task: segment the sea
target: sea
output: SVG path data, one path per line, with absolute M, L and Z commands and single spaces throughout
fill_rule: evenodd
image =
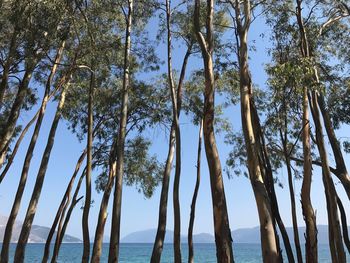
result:
M 120 263 L 146 263 L 150 262 L 150 256 L 153 248 L 153 244 L 137 243 L 122 243 L 120 249 Z M 262 262 L 261 255 L 261 249 L 260 244 L 237 243 L 233 245 L 235 262 L 252 263 L 257 263 Z M 80 263 L 82 254 L 83 245 L 80 243 L 64 243 L 61 248 L 58 260 L 59 263 Z M 216 263 L 216 257 L 215 244 L 194 244 L 194 261 L 200 263 Z M 39 244 L 27 244 L 26 250 L 25 263 L 37 263 L 41 262 L 44 248 L 44 244 Z M 319 263 L 331 263 L 331 261 L 328 244 L 319 244 Z M 161 262 L 164 263 L 170 263 L 174 262 L 173 255 L 173 244 L 165 244 L 162 255 Z M 109 244 L 103 244 L 103 254 L 101 258 L 101 262 L 107 262 Z M 182 244 L 182 258 L 183 262 L 187 262 L 188 249 L 187 244 Z M 11 262 L 12 262 L 16 244 L 11 244 L 10 253 Z M 350 263 L 350 255 L 347 253 L 347 262 Z M 286 259 L 285 262 L 289 262 Z

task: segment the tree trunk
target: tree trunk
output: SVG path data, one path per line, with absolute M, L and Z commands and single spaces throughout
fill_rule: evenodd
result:
M 51 227 L 45 244 L 44 253 L 42 261 L 42 263 L 46 263 L 48 260 L 50 252 L 50 248 L 52 239 L 59 221 L 61 222 L 60 218 L 63 218 L 65 214 L 64 212 L 69 203 L 70 199 L 70 194 L 76 177 L 84 160 L 87 153 L 87 150 L 85 149 L 78 159 L 74 172 L 69 182 L 65 193 L 58 209 L 53 223 Z
M 285 139 L 283 144 L 284 156 L 288 175 L 288 181 L 290 198 L 291 202 L 291 206 L 292 220 L 293 226 L 294 242 L 297 255 L 297 257 L 298 263 L 302 263 L 303 262 L 301 249 L 299 236 L 298 227 L 297 217 L 296 210 L 295 197 L 293 183 L 293 176 L 291 166 L 291 164 L 288 151 L 286 147 L 286 143 Z
M 7 151 L 15 129 L 19 115 L 25 99 L 30 81 L 34 70 L 35 65 L 31 65 L 26 68 L 22 81 L 19 85 L 18 90 L 7 121 L 5 128 L 0 135 L 0 154 L 1 160 L 0 159 L 1 166 L 4 161 L 4 157 Z
M 93 247 L 92 257 L 91 262 L 95 263 L 100 261 L 102 251 L 102 247 L 104 231 L 106 221 L 107 217 L 107 211 L 110 195 L 114 184 L 114 180 L 116 172 L 116 153 L 117 137 L 112 146 L 110 151 L 109 164 L 109 173 L 108 180 L 103 196 L 100 207 L 99 215 L 95 233 L 95 237 Z
M 114 196 L 113 205 L 112 222 L 111 233 L 108 262 L 111 263 L 117 263 L 119 255 L 120 227 L 121 210 L 122 196 L 122 192 L 124 169 L 124 152 L 126 136 L 126 130 L 128 110 L 128 101 L 129 79 L 130 56 L 131 44 L 132 14 L 133 16 L 133 0 L 128 0 L 128 9 L 126 31 L 125 42 L 124 65 L 123 90 L 122 95 L 122 106 L 120 114 L 120 123 L 118 135 L 117 148 L 117 154 L 116 177 Z
M 157 231 L 154 244 L 151 258 L 150 263 L 159 263 L 161 258 L 161 253 L 162 253 L 165 235 L 166 230 L 167 208 L 168 199 L 169 183 L 172 165 L 174 156 L 175 148 L 175 130 L 173 123 L 170 133 L 168 153 L 164 172 L 163 177 L 161 193 L 159 211 L 158 224 Z
M 20 263 L 24 262 L 25 250 L 36 211 L 38 202 L 39 200 L 50 157 L 52 148 L 53 148 L 55 136 L 58 124 L 61 117 L 63 107 L 65 102 L 66 86 L 62 91 L 60 99 L 53 122 L 52 123 L 47 142 L 43 155 L 38 173 L 30 201 L 22 227 L 21 231 L 16 248 L 14 259 L 14 261 Z
M 86 174 L 86 166 L 80 177 L 73 196 L 70 206 L 63 224 L 62 229 L 58 229 L 59 234 L 61 235 L 56 235 L 56 237 L 53 254 L 52 256 L 51 263 L 56 263 L 58 256 L 61 244 L 62 244 L 63 238 L 71 216 L 72 212 L 76 205 L 83 197 L 77 198 L 82 182 L 83 179 Z M 64 219 L 62 218 L 62 216 L 60 220 Z
M 9 258 L 9 247 L 11 240 L 13 228 L 20 206 L 22 198 L 26 183 L 31 161 L 36 144 L 37 140 L 45 113 L 47 104 L 49 100 L 51 84 L 57 69 L 57 64 L 60 62 L 65 45 L 65 41 L 63 41 L 61 47 L 58 49 L 54 65 L 52 66 L 50 74 L 46 83 L 45 92 L 42 101 L 36 124 L 34 130 L 30 143 L 27 150 L 22 170 L 20 181 L 17 190 L 16 195 L 11 211 L 8 221 L 6 225 L 1 254 L 1 262 L 8 262 Z
M 336 164 L 337 173 L 335 174 L 341 182 L 346 192 L 349 199 L 350 201 L 350 177 L 348 173 L 342 152 L 340 146 L 339 142 L 336 137 L 331 119 L 325 105 L 324 99 L 322 93 L 318 94 L 319 104 L 320 109 L 322 114 L 327 135 L 329 139 L 334 156 L 334 157 Z
M 255 129 L 255 135 L 257 139 L 257 145 L 260 150 L 259 158 L 259 162 L 262 171 L 264 183 L 270 198 L 272 214 L 273 214 L 274 226 L 276 241 L 277 248 L 279 252 L 280 261 L 283 261 L 281 248 L 277 231 L 276 226 L 276 222 L 279 228 L 283 240 L 289 262 L 295 262 L 293 253 L 288 235 L 280 214 L 278 204 L 277 198 L 274 185 L 274 181 L 272 169 L 263 134 L 257 110 L 253 99 L 251 99 L 252 119 L 253 125 Z
M 205 38 L 201 32 L 200 17 L 200 0 L 195 0 L 195 6 L 194 17 L 195 33 L 201 49 L 203 59 L 205 79 L 204 104 L 203 117 L 203 126 L 204 142 L 207 160 L 209 168 L 211 190 L 214 222 L 214 227 L 216 247 L 216 253 L 218 262 L 225 263 L 229 262 L 230 263 L 234 262 L 232 247 L 232 239 L 230 229 L 222 174 L 222 170 L 218 150 L 216 144 L 214 130 L 214 96 L 215 92 L 213 64 L 213 47 L 214 43 L 213 35 L 214 31 L 213 27 L 214 7 L 214 0 L 207 0 L 206 34 Z
M 312 115 L 315 124 L 316 134 L 316 140 L 322 164 L 322 172 L 327 204 L 328 221 L 329 235 L 329 241 L 332 258 L 332 262 L 346 263 L 346 258 L 344 250 L 339 218 L 338 215 L 337 196 L 335 187 L 330 173 L 328 158 L 324 141 L 323 136 L 323 130 L 321 122 L 317 98 L 317 92 L 313 91 L 309 98 Z
M 9 158 L 8 159 L 5 167 L 1 173 L 0 178 L 0 183 L 1 183 L 6 175 L 12 164 L 21 143 L 28 131 L 31 126 L 37 119 L 41 111 L 41 106 L 36 113 L 29 122 L 28 122 L 18 138 Z M 51 99 L 61 87 L 62 85 L 62 80 L 64 80 L 64 77 L 59 84 L 56 87 L 50 94 L 48 100 L 49 102 Z M 6 152 L 4 152 L 2 157 L 1 155 L 0 158 L 0 169 L 4 160 L 5 160 Z
M 173 78 L 172 65 L 172 54 L 171 49 L 172 45 L 171 34 L 171 9 L 169 0 L 165 0 L 166 9 L 167 25 L 167 47 L 168 80 L 171 96 L 173 108 L 173 120 L 175 129 L 176 145 L 176 161 L 174 181 L 173 192 L 174 221 L 174 237 L 173 241 L 174 251 L 174 263 L 181 263 L 181 242 L 180 238 L 181 232 L 180 204 L 179 199 L 179 187 L 181 171 L 181 138 L 179 122 L 179 117 L 180 109 L 178 108 L 175 87 Z
M 350 253 L 350 242 L 348 230 L 347 224 L 347 220 L 345 210 L 341 200 L 339 197 L 340 196 L 337 196 L 337 200 L 338 206 L 340 213 L 341 217 L 342 227 L 344 242 L 347 248 L 349 255 Z
M 261 168 L 259 164 L 259 158 L 258 154 L 260 150 L 258 149 L 259 138 L 255 138 L 256 130 L 258 127 L 253 122 L 254 109 L 251 109 L 252 101 L 252 86 L 248 63 L 248 53 L 247 40 L 249 28 L 251 20 L 251 12 L 250 1 L 245 0 L 243 3 L 244 9 L 244 24 L 241 18 L 241 13 L 240 4 L 237 0 L 233 6 L 235 10 L 236 16 L 237 31 L 239 40 L 237 44 L 238 48 L 239 71 L 240 77 L 240 92 L 241 110 L 242 126 L 247 152 L 247 163 L 251 182 L 257 205 L 260 223 L 260 228 L 263 262 L 280 262 L 280 257 L 277 245 L 277 241 L 274 228 L 273 215 L 271 207 L 271 202 L 265 184 Z
M 85 181 L 86 185 L 85 201 L 83 211 L 82 221 L 83 243 L 83 248 L 82 263 L 88 263 L 90 255 L 90 244 L 89 227 L 88 222 L 91 203 L 91 184 L 92 162 L 92 158 L 93 136 L 93 99 L 95 76 L 93 70 L 91 73 L 90 82 L 88 104 L 88 127 L 87 150 L 87 161 Z
M 197 175 L 195 187 L 194 192 L 192 199 L 191 206 L 190 218 L 188 232 L 188 246 L 189 248 L 188 263 L 194 263 L 193 241 L 193 231 L 195 215 L 195 211 L 197 198 L 200 184 L 200 176 L 201 156 L 202 135 L 203 133 L 203 122 L 201 119 L 200 124 L 199 135 L 198 140 L 197 161 Z
M 296 210 L 295 197 L 293 183 L 293 177 L 292 173 L 290 160 L 288 156 L 285 156 L 286 166 L 287 167 L 288 179 L 289 190 L 291 202 L 291 211 L 292 215 L 293 231 L 294 237 L 295 251 L 296 249 L 298 263 L 302 263 L 303 261 L 300 243 L 299 233 L 298 230 L 298 226 Z
M 305 235 L 306 241 L 306 249 L 305 253 L 306 257 L 306 263 L 318 262 L 317 233 L 316 220 L 316 216 L 313 209 L 310 195 L 311 191 L 312 173 L 312 161 L 311 157 L 310 134 L 310 124 L 308 104 L 308 90 L 305 85 L 303 88 L 303 115 L 302 124 L 303 130 L 302 134 L 303 142 L 303 148 L 304 162 L 303 167 L 304 171 L 304 175 L 302 184 L 301 195 L 302 210 L 306 226 L 306 231 Z M 304 24 L 302 16 L 302 9 L 301 4 L 302 0 L 296 0 L 297 6 L 296 11 L 296 16 L 299 28 L 300 38 L 300 47 L 301 53 L 303 57 L 310 57 L 309 48 L 307 36 L 305 30 Z
M 169 181 L 174 154 L 175 148 L 175 134 L 174 119 L 171 126 L 169 142 L 169 148 L 166 163 L 165 169 L 163 177 L 161 195 L 160 202 L 158 223 L 157 232 L 153 248 L 151 259 L 151 263 L 159 263 L 160 261 L 164 240 L 166 228 L 166 223 L 168 195 Z M 176 102 L 177 100 L 177 114 L 179 118 L 181 108 L 182 100 L 182 93 L 183 83 L 185 76 L 187 65 L 188 59 L 191 54 L 192 46 L 192 42 L 188 47 L 188 48 L 183 60 L 181 71 L 178 84 Z
M 279 131 L 283 149 L 283 153 L 287 170 L 288 176 L 288 182 L 289 190 L 291 205 L 291 210 L 293 227 L 294 241 L 295 248 L 297 256 L 298 263 L 302 263 L 303 261 L 300 243 L 300 241 L 298 229 L 298 225 L 296 209 L 295 196 L 293 183 L 293 179 L 292 168 L 290 158 L 290 153 L 288 147 L 287 148 L 288 142 L 288 126 L 287 107 L 285 98 L 283 102 L 284 106 L 284 127 L 283 132 L 281 128 Z

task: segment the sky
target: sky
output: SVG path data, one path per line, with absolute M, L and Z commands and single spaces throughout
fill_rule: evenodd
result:
M 85 142 L 79 143 L 75 135 L 68 130 L 65 121 L 61 121 L 58 128 L 56 138 L 34 222 L 34 224 L 45 226 L 51 226 L 53 220 L 62 197 L 80 154 L 85 147 Z M 192 125 L 189 118 L 182 114 L 180 120 L 182 140 L 182 170 L 180 184 L 181 232 L 186 235 L 189 221 L 190 207 L 196 177 L 196 168 L 198 127 Z M 157 227 L 160 192 L 160 185 L 151 198 L 147 199 L 133 187 L 124 186 L 122 202 L 121 237 L 133 232 Z M 228 179 L 224 172 L 224 183 L 231 230 L 254 227 L 259 225 L 257 210 L 253 193 L 249 179 L 243 176 Z M 269 60 L 267 52 L 269 30 L 265 24 L 263 18 L 258 18 L 252 26 L 249 38 L 250 45 L 255 42 L 256 50 L 250 53 L 250 64 L 253 81 L 263 88 L 267 78 L 264 69 Z M 194 229 L 194 233 L 213 233 L 213 222 L 211 196 L 208 169 L 203 146 L 202 157 L 201 183 L 198 196 Z M 23 142 L 12 166 L 5 179 L 0 185 L 0 215 L 9 215 L 16 191 L 25 155 L 33 129 L 32 127 Z M 40 162 L 56 107 L 56 103 L 50 103 L 48 107 L 30 168 L 29 175 L 19 214 L 17 220 L 23 220 L 35 181 Z M 313 172 L 312 196 L 311 196 L 317 219 L 317 224 L 327 224 L 326 204 L 320 170 L 316 168 Z M 285 188 L 276 187 L 280 210 L 283 219 L 286 226 L 292 226 L 287 176 L 287 172 L 282 168 L 278 173 L 278 177 Z M 146 134 L 152 142 L 151 154 L 156 154 L 160 162 L 165 162 L 168 146 L 168 134 L 162 129 L 147 129 Z M 83 201 L 74 211 L 66 233 L 80 238 L 82 237 L 81 222 Z M 89 223 L 91 236 L 94 235 L 102 195 L 93 190 L 93 204 L 90 211 Z M 237 105 L 228 108 L 225 112 L 235 130 L 241 129 L 240 109 Z M 218 135 L 217 142 L 221 163 L 224 168 L 231 147 L 224 144 L 224 135 Z M 300 196 L 301 180 L 295 180 L 294 184 L 299 226 L 304 225 L 300 203 Z M 173 63 L 176 70 L 180 69 L 185 50 L 175 44 L 173 52 Z M 172 173 L 168 204 L 168 216 L 167 229 L 173 229 L 173 212 L 172 197 L 173 175 Z M 192 57 L 189 62 L 187 77 L 192 70 L 202 66 L 202 60 L 197 57 Z M 38 106 L 37 104 L 31 111 L 22 113 L 19 121 L 25 124 L 32 117 Z M 109 206 L 109 214 L 105 230 L 105 235 L 110 236 L 110 223 L 113 199 L 111 195 Z M 153 19 L 148 26 L 151 37 L 155 37 L 158 22 Z M 166 48 L 164 43 L 160 43 L 157 48 L 158 55 L 164 60 L 166 55 Z M 343 200 L 348 201 L 338 180 L 334 178 L 337 190 Z M 349 127 L 343 127 L 337 132 L 339 136 L 346 136 L 350 131 Z M 93 182 L 99 171 L 93 171 Z M 166 72 L 166 65 L 162 65 L 161 72 Z M 80 195 L 84 195 L 84 186 L 81 186 Z M 229 32 L 226 37 L 232 38 L 233 32 Z M 349 157 L 346 155 L 346 162 L 349 163 Z M 146 75 L 140 75 L 146 78 L 151 77 Z M 261 38 L 262 32 L 266 37 Z

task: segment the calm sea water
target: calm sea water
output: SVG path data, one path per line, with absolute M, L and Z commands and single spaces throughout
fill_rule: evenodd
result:
M 152 244 L 121 244 L 120 253 L 120 263 L 145 263 L 149 261 L 152 250 Z M 234 254 L 236 262 L 253 263 L 261 262 L 261 252 L 259 244 L 234 244 Z M 82 248 L 82 244 L 63 244 L 60 251 L 60 255 L 58 261 L 60 263 L 77 263 L 81 262 Z M 215 244 L 195 244 L 195 262 L 202 263 L 216 263 L 215 248 Z M 25 263 L 34 263 L 41 262 L 44 246 L 44 244 L 27 244 Z M 319 262 L 326 263 L 331 262 L 328 245 L 320 244 L 319 247 Z M 172 244 L 165 244 L 161 262 L 166 263 L 173 263 L 173 249 Z M 108 244 L 104 244 L 101 262 L 107 262 Z M 187 262 L 187 245 L 183 244 L 182 248 L 183 262 Z M 12 259 L 15 248 L 15 244 L 11 244 L 11 257 Z M 348 255 L 348 262 L 350 263 L 350 256 Z

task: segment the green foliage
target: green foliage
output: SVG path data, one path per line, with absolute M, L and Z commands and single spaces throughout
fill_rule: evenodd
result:
M 125 184 L 131 186 L 135 186 L 139 192 L 142 192 L 146 198 L 150 198 L 152 196 L 155 189 L 161 181 L 162 175 L 164 168 L 157 160 L 156 156 L 149 156 L 148 152 L 151 144 L 151 142 L 140 136 L 137 136 L 131 140 L 128 140 L 126 144 L 125 156 L 124 179 Z M 103 191 L 107 183 L 108 175 L 108 162 L 106 161 L 102 167 L 103 171 L 97 178 L 95 182 L 97 191 Z

